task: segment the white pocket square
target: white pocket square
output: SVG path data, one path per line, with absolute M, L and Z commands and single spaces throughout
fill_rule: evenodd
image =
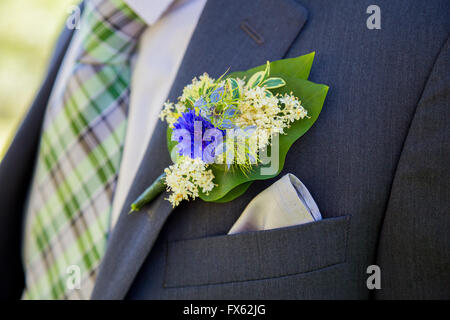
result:
M 315 221 L 322 219 L 320 212 L 313 198 L 305 186 L 297 177 L 292 174 L 287 174 L 253 198 L 228 233 L 233 234 L 251 231 L 260 231 L 297 225 Z

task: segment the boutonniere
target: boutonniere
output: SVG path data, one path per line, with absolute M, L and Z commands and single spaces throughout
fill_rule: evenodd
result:
M 260 180 L 272 178 L 281 172 L 287 152 L 294 142 L 309 130 L 318 117 L 323 105 L 328 90 L 328 86 L 307 81 L 314 57 L 314 53 L 298 57 L 276 61 L 245 71 L 223 75 L 215 80 L 205 73 L 185 87 L 177 102 L 166 102 L 160 116 L 161 120 L 167 122 L 167 144 L 173 163 L 132 203 L 130 212 L 137 211 L 165 190 L 169 192 L 168 200 L 175 208 L 181 201 L 198 198 L 211 202 L 228 202 L 243 194 L 254 180 Z

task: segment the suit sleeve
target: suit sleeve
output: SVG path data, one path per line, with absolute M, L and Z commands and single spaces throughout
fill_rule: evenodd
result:
M 450 66 L 450 42 L 448 38 L 435 61 L 434 65 L 416 109 L 402 152 L 395 175 L 379 241 L 377 262 L 381 270 L 381 290 L 376 290 L 375 297 L 379 299 L 450 299 L 450 293 L 450 180 L 450 156 L 449 152 L 450 134 Z

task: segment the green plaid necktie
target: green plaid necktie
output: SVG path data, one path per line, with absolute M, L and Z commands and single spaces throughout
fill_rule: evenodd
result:
M 88 0 L 86 4 L 80 26 L 81 47 L 75 65 L 68 79 L 62 94 L 49 102 L 43 129 L 37 164 L 28 206 L 24 251 L 26 287 L 23 297 L 27 299 L 88 299 L 92 291 L 98 267 L 105 250 L 114 190 L 116 185 L 126 129 L 130 89 L 130 59 L 140 35 L 145 28 L 145 24 L 120 0 Z

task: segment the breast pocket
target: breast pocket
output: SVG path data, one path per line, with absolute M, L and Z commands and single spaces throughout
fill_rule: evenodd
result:
M 347 238 L 350 221 L 350 216 L 342 216 L 291 227 L 269 230 L 188 240 L 175 241 L 168 244 L 167 261 L 165 275 L 164 287 L 169 288 L 206 285 L 259 280 L 299 274 L 316 270 L 345 262 L 346 256 Z

